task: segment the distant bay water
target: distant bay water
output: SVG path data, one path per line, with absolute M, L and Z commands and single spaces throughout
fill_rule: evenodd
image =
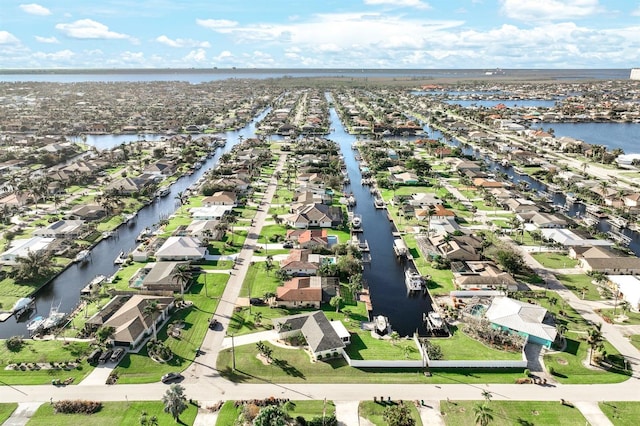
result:
M 535 123 L 532 127 L 547 130 L 552 127 L 555 137 L 570 137 L 581 140 L 590 144 L 601 145 L 606 147 L 610 150 L 618 148 L 622 149 L 626 154 L 640 153 L 640 123 L 597 122 L 587 123 L 570 123 Z
M 229 79 L 263 79 L 289 77 L 295 78 L 308 77 L 393 78 L 409 77 L 418 79 L 439 78 L 484 78 L 496 70 L 478 69 L 308 69 L 296 68 L 294 69 L 111 69 L 66 69 L 0 70 L 0 82 L 25 82 L 29 81 L 65 83 L 76 82 L 101 82 L 186 81 L 194 84 Z M 526 78 L 568 80 L 629 80 L 630 69 L 503 69 L 504 74 L 491 76 L 497 80 L 510 77 L 518 79 Z

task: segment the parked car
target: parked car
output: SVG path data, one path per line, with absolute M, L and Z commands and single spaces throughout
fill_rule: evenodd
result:
M 169 372 L 162 376 L 161 379 L 162 383 L 170 383 L 178 381 L 182 379 L 183 379 L 183 377 L 180 373 L 174 372 Z
M 95 349 L 95 350 L 91 352 L 91 353 L 87 358 L 87 362 L 90 364 L 97 364 L 102 354 L 102 351 L 99 349 Z
M 107 362 L 110 358 L 113 352 L 111 349 L 109 349 L 102 353 L 99 358 L 99 363 L 101 363 L 102 364 Z
M 289 241 L 287 241 L 283 243 L 282 247 L 285 248 L 289 249 L 293 248 L 293 243 Z
M 217 327 L 218 323 L 218 320 L 214 318 L 212 318 L 209 323 L 209 329 L 213 330 Z
M 262 306 L 266 304 L 266 303 L 263 299 L 259 298 L 250 298 L 250 304 L 256 306 Z
M 115 362 L 119 361 L 122 356 L 123 356 L 125 352 L 124 348 L 123 348 L 119 347 L 121 348 L 116 348 L 113 352 L 110 358 L 110 361 Z

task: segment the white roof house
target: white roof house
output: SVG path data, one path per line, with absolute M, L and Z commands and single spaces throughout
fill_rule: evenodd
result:
M 16 239 L 11 242 L 11 247 L 0 255 L 0 262 L 10 265 L 16 263 L 16 257 L 27 257 L 30 252 L 38 252 L 42 250 L 46 250 L 49 245 L 54 241 L 54 238 L 37 237 L 33 237 L 28 239 Z
M 206 247 L 202 247 L 199 239 L 192 237 L 169 237 L 166 241 L 156 252 L 155 258 L 159 261 L 184 260 L 193 260 L 202 259 L 206 253 Z
M 630 305 L 632 310 L 636 311 L 640 310 L 640 280 L 637 276 L 627 275 L 610 275 L 607 277 L 614 285 L 622 295 L 623 300 L 627 301 Z
M 564 228 L 544 228 L 540 230 L 544 239 L 547 240 L 552 240 L 565 246 L 614 246 L 613 242 L 608 240 L 592 239 L 584 239 L 568 229 Z
M 227 205 L 214 205 L 207 207 L 200 207 L 192 208 L 189 210 L 193 219 L 200 220 L 205 220 L 220 219 L 226 214 L 233 209 L 233 206 Z
M 492 324 L 503 329 L 507 329 L 528 337 L 530 342 L 540 344 L 549 348 L 557 336 L 557 332 L 555 326 L 544 322 L 547 316 L 547 310 L 540 306 L 523 302 L 506 297 L 497 297 L 493 299 L 491 306 L 487 309 L 485 316 Z

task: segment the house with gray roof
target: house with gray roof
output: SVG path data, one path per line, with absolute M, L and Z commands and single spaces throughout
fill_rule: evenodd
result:
M 82 235 L 84 222 L 83 220 L 60 220 L 50 224 L 46 227 L 35 230 L 32 235 L 37 236 L 53 238 L 65 238 L 74 239 L 78 238 Z
M 313 360 L 319 360 L 325 358 L 335 357 L 343 354 L 344 349 L 350 342 L 350 335 L 344 326 L 340 321 L 329 321 L 322 310 L 309 313 L 306 313 L 273 319 L 274 328 L 278 333 L 278 337 L 281 339 L 298 334 L 302 334 L 307 342 L 309 352 Z
M 207 252 L 206 247 L 203 247 L 199 239 L 192 237 L 169 237 L 161 247 L 156 251 L 155 256 L 158 261 L 170 261 L 174 260 L 179 261 L 183 261 L 198 260 L 204 258 Z

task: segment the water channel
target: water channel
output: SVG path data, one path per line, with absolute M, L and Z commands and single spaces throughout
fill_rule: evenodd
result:
M 407 294 L 404 275 L 404 265 L 397 260 L 393 248 L 393 223 L 389 221 L 386 210 L 376 209 L 369 188 L 361 185 L 361 173 L 352 148 L 356 138 L 346 132 L 335 110 L 330 108 L 330 118 L 332 131 L 327 137 L 339 145 L 344 158 L 351 183 L 345 187 L 345 192 L 352 192 L 357 202 L 354 212 L 362 217 L 363 234 L 360 238 L 367 241 L 370 247 L 371 263 L 365 266 L 363 276 L 369 287 L 373 310 L 372 315 L 383 315 L 388 317 L 392 328 L 402 336 L 411 336 L 417 330 L 419 334 L 426 334 L 423 322 L 423 314 L 431 310 L 431 300 L 428 294 Z
M 54 279 L 35 294 L 36 304 L 34 311 L 45 317 L 49 314 L 51 307 L 60 304 L 60 312 L 70 313 L 80 302 L 80 290 L 84 287 L 97 275 L 112 276 L 119 268 L 113 262 L 121 251 L 129 252 L 137 245 L 134 239 L 146 228 L 153 228 L 160 218 L 169 216 L 177 209 L 176 196 L 198 180 L 209 169 L 215 167 L 221 155 L 231 149 L 241 139 L 246 139 L 255 136 L 255 122 L 263 118 L 269 111 L 264 111 L 253 121 L 249 125 L 237 131 L 228 132 L 221 135 L 227 139 L 225 147 L 217 149 L 215 155 L 204 162 L 203 167 L 197 170 L 191 175 L 185 175 L 180 178 L 172 185 L 170 194 L 142 208 L 138 213 L 137 220 L 130 225 L 121 225 L 112 237 L 103 240 L 94 247 L 91 253 L 91 260 L 84 265 L 72 264 Z M 22 318 L 20 323 L 13 317 L 0 325 L 0 338 L 6 338 L 16 335 L 22 335 L 27 336 L 26 324 L 27 318 Z M 110 148 L 118 145 L 122 142 L 121 138 L 113 138 L 107 135 L 105 139 L 111 141 L 113 146 L 107 146 L 100 140 L 101 148 Z

